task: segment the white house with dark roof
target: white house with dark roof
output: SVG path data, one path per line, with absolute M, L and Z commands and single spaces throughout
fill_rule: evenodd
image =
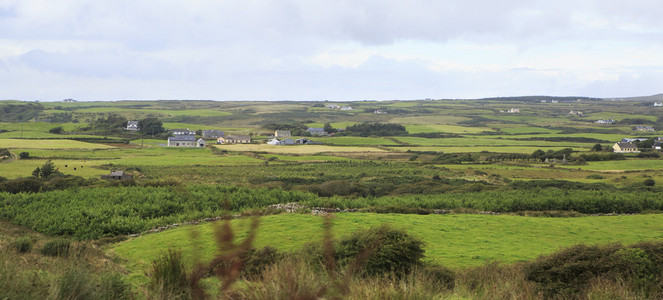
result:
M 139 121 L 128 121 L 125 130 L 130 131 L 138 131 L 139 129 L 138 125 Z
M 325 128 L 319 128 L 309 127 L 306 131 L 312 135 L 316 135 L 323 136 L 329 134 L 323 129 Z
M 196 134 L 195 130 L 189 130 L 188 128 L 186 129 L 173 129 L 169 131 L 174 135 L 194 135 Z
M 167 146 L 170 147 L 196 147 L 197 143 L 196 139 L 194 135 L 175 135 L 177 136 L 169 137 L 168 140 Z
M 224 132 L 219 130 L 202 130 L 202 137 L 206 139 L 217 139 L 224 136 Z

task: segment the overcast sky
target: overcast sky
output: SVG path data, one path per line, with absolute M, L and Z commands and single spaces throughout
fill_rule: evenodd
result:
M 164 99 L 258 100 L 353 100 L 376 99 L 469 98 L 520 95 L 544 95 L 608 97 L 650 95 L 663 92 L 663 2 L 656 0 L 545 0 L 411 0 L 403 1 L 381 0 L 101 0 L 0 0 L 0 99 L 36 100 L 49 101 L 70 98 L 81 100 Z

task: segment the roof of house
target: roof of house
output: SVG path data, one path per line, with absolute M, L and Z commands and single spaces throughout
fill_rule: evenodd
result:
M 230 135 L 224 138 L 227 139 L 233 139 L 238 140 L 242 139 L 243 140 L 247 140 L 251 138 L 249 136 L 241 135 Z
M 307 131 L 312 132 L 324 132 L 324 128 L 319 128 L 309 127 L 307 130 Z
M 196 139 L 194 135 L 179 135 L 177 136 L 169 137 L 168 140 L 171 141 L 196 141 Z
M 621 149 L 630 148 L 638 148 L 632 143 L 626 143 L 618 142 L 620 143 L 616 143 Z
M 113 176 L 124 176 L 125 172 L 124 174 L 124 171 L 113 171 L 108 175 Z
M 128 120 L 127 125 L 138 125 L 139 121 L 129 121 Z

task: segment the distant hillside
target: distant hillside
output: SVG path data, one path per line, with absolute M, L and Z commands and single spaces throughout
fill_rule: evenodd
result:
M 659 93 L 659 94 L 648 96 L 627 97 L 615 98 L 604 98 L 604 100 L 617 101 L 638 101 L 642 102 L 651 101 L 663 101 L 663 93 Z

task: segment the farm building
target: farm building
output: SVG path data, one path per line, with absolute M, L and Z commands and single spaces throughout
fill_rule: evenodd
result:
M 217 144 L 244 144 L 249 143 L 251 142 L 251 138 L 249 136 L 237 135 L 228 135 L 230 136 L 221 137 L 217 139 Z
M 339 109 L 340 107 L 339 105 L 331 104 L 327 104 L 329 105 L 325 105 L 325 108 L 335 109 Z
M 103 179 L 112 180 L 129 180 L 133 179 L 133 175 L 131 174 L 126 173 L 123 171 L 113 171 L 109 174 L 101 175 L 102 180 Z
M 125 130 L 130 131 L 138 131 L 139 129 L 138 125 L 138 121 L 128 121 Z
M 224 136 L 224 132 L 219 130 L 203 130 L 202 133 L 202 137 L 206 139 L 217 139 Z
M 173 129 L 169 131 L 174 135 L 194 135 L 197 133 L 193 130 L 189 130 L 188 128 L 186 129 Z
M 287 137 L 291 137 L 292 135 L 290 131 L 286 130 L 276 130 L 274 134 L 275 139 L 276 138 Z
M 295 140 L 295 144 L 323 144 L 320 142 L 315 142 L 312 140 L 306 138 L 303 138 Z
M 635 129 L 636 131 L 647 132 L 652 132 L 656 130 L 654 128 L 650 126 L 646 126 L 638 125 Z
M 329 134 L 322 128 L 315 128 L 311 127 L 307 129 L 308 130 L 306 131 L 312 135 L 316 135 L 323 136 Z
M 196 139 L 194 135 L 175 135 L 177 136 L 169 137 L 168 140 L 167 146 L 170 147 L 196 147 L 197 145 Z
M 613 148 L 615 153 L 635 153 L 640 152 L 636 146 L 632 143 L 624 143 L 621 142 L 613 144 Z
M 348 111 L 354 109 L 350 106 L 343 106 L 339 109 L 341 110 Z
M 615 121 L 611 119 L 606 120 L 602 119 L 600 119 L 594 122 L 597 124 L 614 124 L 615 122 Z

